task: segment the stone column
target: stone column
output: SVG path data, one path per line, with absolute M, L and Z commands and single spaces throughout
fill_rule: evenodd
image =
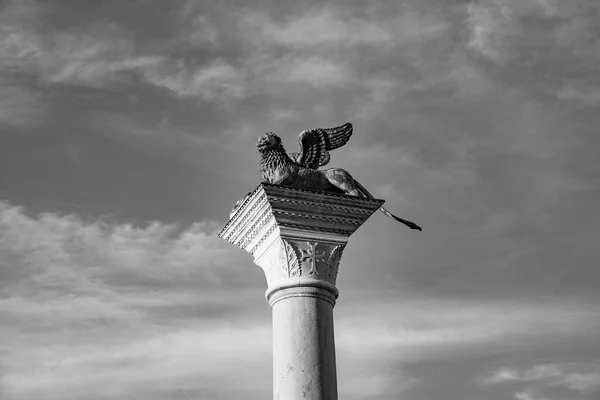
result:
M 219 236 L 254 255 L 254 262 L 264 270 L 268 287 L 266 295 L 273 312 L 273 374 L 274 400 L 337 400 L 337 386 L 333 321 L 333 308 L 339 293 L 335 285 L 341 256 L 350 235 L 382 205 L 384 201 L 323 192 L 316 192 L 263 183 L 237 205 Z

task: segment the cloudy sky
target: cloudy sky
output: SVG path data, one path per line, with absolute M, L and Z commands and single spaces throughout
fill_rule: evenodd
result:
M 395 213 L 423 225 L 424 232 L 413 231 L 376 214 L 352 237 L 343 257 L 338 283 L 341 294 L 335 312 L 339 389 L 341 399 L 480 400 L 592 400 L 600 397 L 600 212 L 600 136 L 600 3 L 596 0 L 426 0 L 295 2 L 291 1 L 113 0 L 50 1 L 0 0 L 0 400 L 198 399 L 265 399 L 271 396 L 271 326 L 263 273 L 246 253 L 215 237 L 234 203 L 259 184 L 257 137 L 265 131 L 279 132 L 288 151 L 295 151 L 298 131 L 353 122 L 354 134 L 348 145 L 332 153 L 331 165 L 346 168 Z

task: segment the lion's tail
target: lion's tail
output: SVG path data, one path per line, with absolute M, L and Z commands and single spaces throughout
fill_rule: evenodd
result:
M 422 228 L 416 224 L 410 221 L 405 220 L 393 214 L 386 209 L 382 205 L 379 209 L 383 214 L 389 218 L 399 222 L 406 225 L 412 229 L 416 229 L 417 230 L 422 231 Z M 361 184 L 354 178 L 354 183 L 357 188 L 362 195 L 367 198 L 374 199 L 376 198 Z

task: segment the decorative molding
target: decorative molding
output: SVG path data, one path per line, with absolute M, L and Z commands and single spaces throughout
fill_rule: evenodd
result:
M 249 251 L 253 256 L 256 251 L 270 236 L 277 228 L 277 224 L 273 224 L 266 233 L 262 236 L 258 242 L 258 243 Z
M 236 244 L 238 246 L 245 249 L 249 242 L 253 239 L 263 226 L 267 224 L 270 219 L 273 218 L 273 214 L 269 207 L 254 221 L 256 221 L 252 226 Z
M 243 200 L 237 202 L 234 208 L 230 214 L 230 219 L 220 233 L 218 237 L 224 238 L 223 235 L 228 229 L 232 225 L 236 223 L 237 219 L 243 212 L 248 203 L 254 198 L 261 188 L 260 184 L 254 191 L 248 193 Z
M 281 209 L 272 211 L 276 214 L 301 217 L 309 219 L 313 219 L 322 221 L 337 222 L 342 222 L 359 226 L 363 223 L 360 220 L 340 217 L 319 215 L 320 214 L 310 214 L 296 211 L 282 210 Z
M 330 228 L 317 226 L 303 225 L 292 223 L 279 223 L 279 226 L 286 227 L 303 230 L 312 231 L 322 232 L 333 233 L 341 235 L 345 235 L 349 236 L 348 231 L 349 230 Z
M 380 207 L 383 201 L 339 194 L 296 189 L 283 186 L 273 185 L 262 183 L 257 189 L 246 196 L 235 209 L 231 219 L 225 226 L 218 236 L 254 254 L 258 249 L 256 242 L 260 241 L 264 243 L 263 239 L 257 237 L 273 216 L 275 225 L 301 231 L 326 233 L 347 238 L 376 210 Z
M 322 201 L 317 203 L 322 208 L 344 212 L 349 212 L 363 214 L 371 215 L 372 211 L 368 208 L 363 209 L 355 207 L 342 206 L 330 201 Z M 289 203 L 295 205 L 306 206 L 313 207 L 316 202 L 312 200 L 312 202 L 286 198 L 277 196 L 271 196 L 272 200 L 284 203 Z
M 241 221 L 235 225 L 235 227 L 229 235 L 224 239 L 228 241 L 237 234 L 244 229 L 247 225 L 251 223 L 253 218 L 255 217 L 258 212 L 257 209 L 263 206 L 267 203 L 267 197 L 264 192 L 258 199 L 256 203 L 245 213 Z
M 301 188 L 290 186 L 280 185 L 263 182 L 258 186 L 264 188 L 271 189 L 271 188 L 280 192 L 297 192 L 303 194 L 307 194 L 312 195 L 316 197 L 323 197 L 343 199 L 356 199 L 362 202 L 383 203 L 383 200 L 376 199 L 372 199 L 361 197 L 354 196 L 341 193 L 337 193 L 328 191 L 312 190 L 305 188 Z M 334 203 L 333 199 L 330 203 Z

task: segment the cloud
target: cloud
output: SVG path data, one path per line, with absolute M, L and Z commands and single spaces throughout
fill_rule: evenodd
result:
M 593 86 L 593 83 L 588 83 L 586 84 L 577 84 L 565 85 L 558 93 L 558 98 L 562 100 L 570 100 L 579 102 L 586 105 L 595 106 L 600 106 L 600 87 Z
M 348 157 L 352 160 L 354 165 L 365 166 L 375 164 L 380 168 L 382 163 L 385 166 L 392 166 L 395 170 L 398 166 L 407 167 L 415 167 L 418 163 L 418 161 L 415 154 L 405 147 L 391 147 L 377 142 L 366 146 L 356 147 L 352 147 L 347 150 Z
M 209 222 L 193 224 L 185 228 L 156 222 L 142 227 L 98 221 L 86 222 L 76 216 L 64 216 L 48 213 L 33 217 L 26 216 L 20 208 L 4 204 L 0 208 L 0 229 L 2 233 L 0 265 L 0 275 L 4 283 L 4 292 L 9 296 L 0 302 L 0 308 L 5 315 L 19 323 L 46 326 L 68 325 L 77 321 L 93 324 L 99 318 L 119 324 L 129 319 L 142 318 L 154 310 L 159 316 L 171 309 L 190 312 L 193 304 L 204 298 L 211 304 L 211 295 L 219 297 L 225 281 L 232 287 L 244 287 L 243 277 L 247 269 L 231 269 L 232 264 L 239 264 L 242 254 L 232 253 L 216 238 L 217 224 Z M 21 319 L 18 315 L 30 315 L 31 319 Z M 45 318 L 53 314 L 57 320 Z
M 524 58 L 533 59 L 537 62 L 544 59 L 544 55 L 540 50 L 556 51 L 560 49 L 561 40 L 557 40 L 560 34 L 567 26 L 571 26 L 575 29 L 570 33 L 578 36 L 582 27 L 580 23 L 572 24 L 585 18 L 580 15 L 572 14 L 563 15 L 564 21 L 555 19 L 557 13 L 555 5 L 543 0 L 482 0 L 470 2 L 466 7 L 467 15 L 467 24 L 470 34 L 470 39 L 468 46 L 485 57 L 501 65 L 510 61 L 519 62 Z M 539 53 L 531 54 L 529 49 L 536 48 Z
M 248 369 L 267 368 L 271 358 L 263 356 L 270 352 L 270 326 L 212 326 L 210 330 L 201 325 L 194 325 L 169 332 L 161 332 L 155 329 L 147 333 L 138 332 L 136 337 L 118 341 L 96 338 L 83 345 L 81 339 L 71 345 L 47 343 L 42 356 L 36 355 L 30 348 L 11 361 L 23 363 L 22 367 L 30 368 L 7 373 L 4 382 L 10 392 L 22 399 L 38 398 L 43 394 L 44 398 L 55 399 L 101 398 L 105 396 L 131 396 L 139 392 L 139 398 L 162 398 L 155 392 L 170 387 L 180 387 L 194 390 L 198 396 L 211 390 L 226 393 L 233 388 L 226 383 L 235 378 L 237 390 L 253 390 L 256 384 L 256 376 L 262 376 L 260 384 L 266 386 L 270 377 L 259 374 L 247 374 Z M 139 390 L 151 392 L 145 397 Z M 53 334 L 49 339 L 57 339 Z M 250 341 L 254 346 L 247 346 Z
M 556 365 L 538 365 L 522 371 L 506 368 L 502 368 L 497 371 L 490 377 L 485 380 L 485 384 L 498 384 L 513 381 L 535 381 L 551 379 L 561 376 L 563 374 Z
M 365 385 L 356 398 L 412 392 L 410 397 L 420 398 L 420 389 L 438 384 L 439 375 L 428 376 L 426 372 L 432 364 L 436 366 L 450 364 L 463 371 L 460 379 L 465 379 L 463 386 L 468 387 L 473 375 L 468 370 L 468 365 L 475 365 L 473 374 L 479 374 L 482 359 L 502 359 L 508 354 L 529 353 L 534 348 L 551 357 L 556 344 L 568 340 L 578 341 L 584 348 L 597 340 L 596 330 L 600 323 L 592 305 L 562 304 L 557 303 L 547 304 L 528 301 L 459 300 L 393 295 L 368 299 L 366 294 L 350 293 L 346 289 L 343 302 L 336 306 L 336 351 L 340 378 L 340 385 L 349 395 L 358 384 L 349 382 L 356 380 Z M 498 385 L 502 382 L 516 382 L 517 378 L 546 379 L 550 382 L 561 382 L 565 375 L 558 375 L 556 369 L 566 372 L 563 366 L 547 365 L 525 371 L 509 368 L 501 368 L 485 380 L 485 385 Z M 580 373 L 593 373 L 597 367 L 583 364 L 572 368 Z M 479 398 L 492 398 L 483 391 Z M 375 382 L 381 387 L 378 392 Z
M 484 386 L 497 385 L 513 382 L 527 383 L 529 387 L 514 396 L 518 399 L 538 399 L 536 393 L 543 391 L 549 391 L 553 388 L 563 388 L 579 394 L 588 394 L 600 391 L 600 364 L 566 363 L 559 363 L 555 364 L 543 364 L 537 365 L 527 368 L 509 368 L 505 367 L 495 371 L 492 375 L 481 380 L 481 382 Z
M 195 387 L 198 392 L 219 387 L 216 382 L 229 374 L 239 376 L 241 386 L 252 387 L 255 383 L 244 378 L 244 371 L 252 365 L 269 362 L 270 338 L 268 321 L 255 323 L 253 313 L 243 311 L 249 303 L 263 304 L 262 287 L 252 289 L 251 297 L 244 275 L 259 272 L 241 265 L 249 263 L 241 253 L 233 252 L 215 235 L 221 224 L 210 222 L 196 223 L 185 227 L 155 222 L 140 226 L 112 221 L 86 221 L 78 216 L 47 213 L 28 217 L 21 208 L 0 202 L 0 277 L 3 297 L 0 301 L 1 333 L 7 350 L 3 352 L 4 388 L 19 398 L 38 398 L 43 392 L 45 398 L 80 398 L 87 392 L 122 394 L 142 385 L 146 387 L 161 386 L 156 380 Z M 198 385 L 194 383 L 198 376 L 213 376 Z
M 43 69 L 44 79 L 49 83 L 59 83 L 94 87 L 99 88 L 105 85 L 120 82 L 126 82 L 127 78 L 123 74 L 129 72 L 142 71 L 155 66 L 161 62 L 161 57 L 118 57 L 112 61 L 107 53 L 111 51 L 104 47 L 105 43 L 94 43 L 82 48 L 60 49 L 62 54 L 53 53 L 58 56 L 54 61 L 51 57 L 41 62 L 46 65 Z
M 414 299 L 396 299 L 389 304 L 383 303 L 370 304 L 371 313 L 366 313 L 366 309 L 354 307 L 352 316 L 348 315 L 341 316 L 338 324 L 355 327 L 341 332 L 338 342 L 341 346 L 357 346 L 363 342 L 363 337 L 370 337 L 368 341 L 362 344 L 361 352 L 372 353 L 374 358 L 397 345 L 407 359 L 414 357 L 418 359 L 436 354 L 463 351 L 467 348 L 475 349 L 481 346 L 519 346 L 537 337 L 538 339 L 576 335 L 587 337 L 600 322 L 594 310 L 584 305 L 549 305 L 532 303 L 528 304 L 505 302 L 485 302 L 478 304 L 467 302 L 444 300 L 422 300 Z M 379 319 L 380 314 L 388 316 L 386 322 Z M 503 341 L 510 337 L 511 345 Z M 548 372 L 533 371 L 539 374 Z
M 550 400 L 549 398 L 538 395 L 535 391 L 531 390 L 526 390 L 524 391 L 520 391 L 516 393 L 515 392 L 514 398 L 517 400 Z
M 346 398 L 359 399 L 372 398 L 378 396 L 383 396 L 398 395 L 409 392 L 419 384 L 420 380 L 403 371 L 382 368 L 375 365 L 364 364 L 351 374 L 344 374 L 339 380 L 340 394 Z
M 290 16 L 283 20 L 274 21 L 272 16 L 262 11 L 245 12 L 239 16 L 243 30 L 247 30 L 253 34 L 247 38 L 256 45 L 265 46 L 274 45 L 307 50 L 305 49 L 324 47 L 332 47 L 383 46 L 387 47 L 402 43 L 427 40 L 438 36 L 448 27 L 447 23 L 434 15 L 422 13 L 412 9 L 407 5 L 400 5 L 387 11 L 386 15 L 372 15 L 368 12 L 359 18 L 348 8 L 329 6 L 311 8 Z
M 241 21 L 246 24 L 246 28 L 255 34 L 248 38 L 260 44 L 264 42 L 294 47 L 312 47 L 324 45 L 336 45 L 347 46 L 388 44 L 392 39 L 392 35 L 376 22 L 352 17 L 345 17 L 333 9 L 327 8 L 309 11 L 297 17 L 292 17 L 284 22 L 274 22 L 268 14 L 257 11 L 244 14 L 240 16 Z
M 217 100 L 225 102 L 242 99 L 247 95 L 244 73 L 238 69 L 221 60 L 214 60 L 207 65 L 195 68 L 186 67 L 182 62 L 165 63 L 159 67 L 146 69 L 143 73 L 147 81 L 155 86 L 167 88 L 178 96 L 183 98 L 196 97 L 206 100 Z
M 141 282 L 154 278 L 173 279 L 179 275 L 179 279 L 190 280 L 195 274 L 199 284 L 210 274 L 216 264 L 221 266 L 221 256 L 225 257 L 222 262 L 226 262 L 228 252 L 215 236 L 217 224 L 213 222 L 195 223 L 184 229 L 178 226 L 154 222 L 140 228 L 129 224 L 111 224 L 100 221 L 89 223 L 74 215 L 62 216 L 50 213 L 42 214 L 36 218 L 27 217 L 20 208 L 2 204 L 0 222 L 4 235 L 1 245 L 7 253 L 20 257 L 35 271 L 41 272 L 32 277 L 27 274 L 27 283 L 39 285 L 50 282 L 53 275 L 64 273 L 82 278 L 90 283 L 98 284 L 114 275 L 131 274 L 140 278 Z M 208 268 L 193 267 L 196 263 L 193 258 L 206 259 Z M 50 265 L 43 271 L 38 270 L 45 263 Z M 10 270 L 10 263 L 6 263 L 3 268 Z
M 187 24 L 184 34 L 187 34 L 187 40 L 193 45 L 200 45 L 208 43 L 215 46 L 218 45 L 219 30 L 207 15 L 198 14 Z
M 366 46 L 377 53 L 379 47 L 406 47 L 440 38 L 450 25 L 442 16 L 404 5 L 384 10 L 375 9 L 361 16 L 353 15 L 347 7 L 320 7 L 304 10 L 283 20 L 260 10 L 234 14 L 234 20 L 220 13 L 227 12 L 219 7 L 214 16 L 204 10 L 198 12 L 186 1 L 179 17 L 183 34 L 176 37 L 171 47 L 180 50 L 183 41 L 208 43 L 213 49 L 209 58 L 201 61 L 185 51 L 167 51 L 156 46 L 143 46 L 157 51 L 141 51 L 135 32 L 113 23 L 95 22 L 84 27 L 66 27 L 42 32 L 36 23 L 22 27 L 19 20 L 8 23 L 0 39 L 3 63 L 35 76 L 46 85 L 63 84 L 114 89 L 123 84 L 144 82 L 162 88 L 181 98 L 197 98 L 227 106 L 254 95 L 298 96 L 308 88 L 325 92 L 358 89 L 369 99 L 355 99 L 361 105 L 358 119 L 376 115 L 382 105 L 391 100 L 396 89 L 401 88 L 396 77 L 367 74 L 354 61 L 360 54 L 357 49 Z M 231 50 L 223 52 L 224 45 L 231 45 Z M 331 45 L 339 49 L 331 53 Z M 43 14 L 38 13 L 38 20 L 42 20 Z M 329 112 L 320 107 L 318 112 Z M 216 20 L 224 23 L 216 26 Z
M 10 127 L 14 128 L 25 127 L 36 124 L 42 120 L 44 113 L 40 95 L 32 90 L 29 90 L 19 85 L 13 84 L 4 80 L 0 80 L 0 126 Z
M 234 67 L 228 71 L 226 80 L 238 91 L 231 92 L 233 97 L 267 96 L 287 101 L 293 98 L 296 104 L 308 96 L 314 104 L 314 96 L 320 96 L 322 102 L 328 101 L 325 95 L 347 96 L 348 92 L 361 93 L 345 98 L 360 103 L 361 112 L 347 111 L 363 118 L 377 113 L 382 104 L 393 99 L 392 93 L 400 86 L 397 77 L 375 71 L 365 71 L 373 67 L 369 61 L 374 55 L 362 52 L 373 52 L 384 57 L 395 58 L 400 49 L 440 38 L 450 26 L 441 15 L 428 13 L 409 5 L 376 7 L 361 15 L 354 12 L 352 7 L 338 6 L 300 7 L 294 12 L 283 17 L 275 11 L 264 11 L 257 6 L 229 15 L 226 10 L 218 7 L 211 18 L 207 18 L 210 12 L 199 5 L 191 2 L 185 2 L 182 8 L 185 12 L 183 27 L 189 37 L 213 38 L 223 46 L 228 46 L 230 50 L 224 54 L 223 61 Z M 175 69 L 165 70 L 165 80 L 159 77 L 149 79 L 169 87 L 177 86 L 176 93 L 184 93 L 181 87 L 192 90 L 191 79 L 182 78 Z M 320 107 L 313 111 L 317 114 L 326 114 L 331 111 Z M 206 29 L 210 25 L 215 31 L 207 36 Z M 364 59 L 365 63 L 356 63 L 358 58 Z M 201 21 L 196 32 L 193 28 Z M 177 81 L 175 85 L 170 84 L 170 80 Z
M 4 69 L 12 68 L 17 69 L 27 68 L 34 64 L 41 56 L 41 51 L 40 44 L 37 37 L 32 33 L 25 31 L 21 28 L 17 29 L 9 25 L 5 25 L 0 32 L 0 55 L 2 56 L 0 60 L 0 66 Z
M 470 34 L 470 38 L 469 47 L 475 50 L 494 61 L 500 63 L 509 60 L 512 56 L 509 50 L 509 40 L 517 36 L 518 32 L 518 26 L 513 21 L 507 13 L 507 8 L 498 2 L 492 1 L 484 1 L 480 2 L 472 2 L 467 5 L 468 23 Z
M 598 372 L 582 373 L 568 373 L 563 375 L 562 379 L 557 381 L 552 384 L 554 386 L 563 386 L 575 391 L 583 393 L 596 392 L 600 387 L 600 366 L 597 366 L 596 371 Z
M 99 89 L 110 88 L 122 83 L 132 83 L 135 75 L 142 76 L 147 83 L 168 89 L 179 97 L 195 97 L 210 101 L 226 102 L 245 98 L 244 76 L 239 70 L 219 59 L 214 59 L 204 65 L 191 65 L 183 60 L 176 60 L 161 53 L 140 53 L 132 33 L 117 24 L 96 22 L 84 28 L 68 28 L 43 33 L 31 26 L 21 26 L 19 19 L 9 21 L 6 10 L 2 15 L 2 20 L 8 20 L 0 31 L 0 72 L 13 70 L 35 76 L 46 85 L 59 84 L 77 85 Z
M 350 79 L 350 73 L 346 67 L 331 60 L 319 57 L 311 57 L 309 58 L 295 59 L 288 63 L 285 62 L 277 67 L 278 73 L 274 80 L 293 83 L 294 84 L 307 84 L 315 88 L 332 87 L 341 86 L 348 83 Z
M 84 31 L 78 29 L 59 31 L 43 34 L 33 27 L 21 24 L 22 20 L 9 20 L 0 31 L 0 67 L 5 71 L 13 71 L 37 75 L 46 84 L 61 83 L 97 87 L 127 79 L 123 74 L 154 66 L 161 62 L 161 57 L 136 55 L 134 42 L 126 31 L 114 24 L 100 23 L 93 24 Z M 2 19 L 6 19 L 6 11 L 2 14 Z
M 600 43 L 598 26 L 595 20 L 598 9 L 598 2 L 586 0 L 575 2 L 559 2 L 552 0 L 483 0 L 469 3 L 466 8 L 467 16 L 466 23 L 469 30 L 470 37 L 467 47 L 486 59 L 493 62 L 497 68 L 503 69 L 503 78 L 512 81 L 520 81 L 523 76 L 528 76 L 527 80 L 562 100 L 575 100 L 587 105 L 597 106 L 597 95 L 600 82 L 589 74 L 589 65 L 596 65 L 600 60 L 599 55 Z

